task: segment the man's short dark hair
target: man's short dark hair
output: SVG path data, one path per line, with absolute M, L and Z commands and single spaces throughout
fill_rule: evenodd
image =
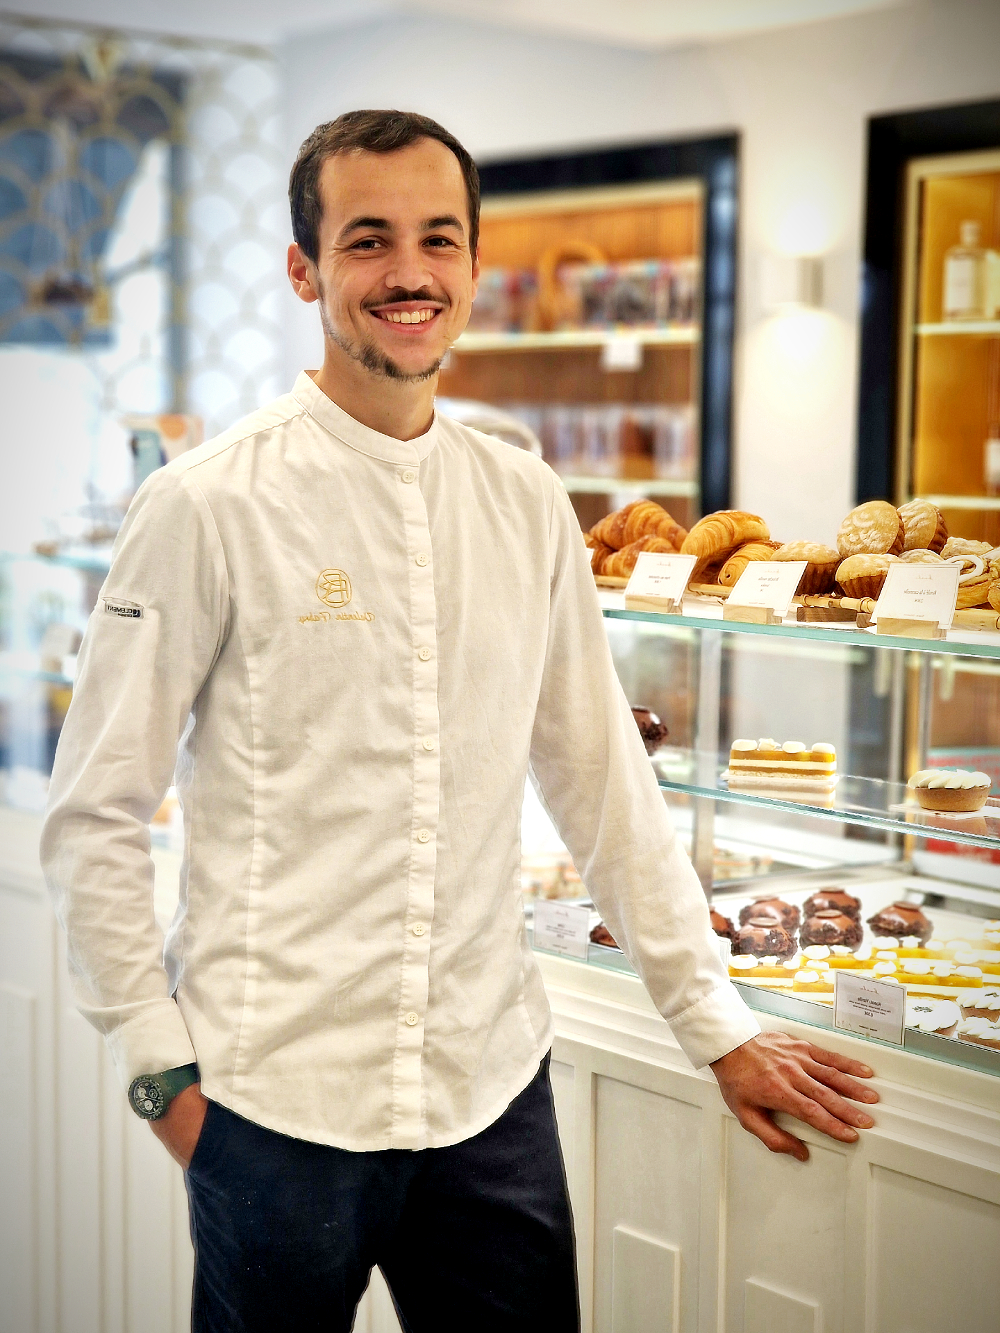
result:
M 314 262 L 318 259 L 318 239 L 322 208 L 318 185 L 321 168 L 327 159 L 340 153 L 358 149 L 370 152 L 387 153 L 401 149 L 423 138 L 435 139 L 453 152 L 460 164 L 465 182 L 469 215 L 469 240 L 471 252 L 475 256 L 479 234 L 480 190 L 478 170 L 471 156 L 456 138 L 434 120 L 419 114 L 394 110 L 358 110 L 345 113 L 334 120 L 320 125 L 302 143 L 290 175 L 289 192 L 293 237 L 305 255 Z

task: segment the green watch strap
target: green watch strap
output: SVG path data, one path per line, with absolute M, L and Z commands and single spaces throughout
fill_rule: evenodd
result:
M 143 1119 L 158 1119 L 165 1115 L 173 1099 L 184 1089 L 200 1080 L 199 1065 L 192 1063 L 187 1065 L 171 1069 L 152 1075 L 143 1075 L 134 1080 L 129 1089 L 129 1100 L 133 1110 Z

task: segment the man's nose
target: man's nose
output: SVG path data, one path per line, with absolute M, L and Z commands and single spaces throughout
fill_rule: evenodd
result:
M 418 291 L 432 285 L 433 277 L 424 252 L 418 241 L 411 244 L 404 243 L 394 247 L 392 261 L 388 267 L 384 278 L 386 286 L 403 288 L 409 291 Z

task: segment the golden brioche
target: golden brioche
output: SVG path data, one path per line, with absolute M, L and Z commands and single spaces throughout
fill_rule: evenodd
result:
M 896 555 L 902 553 L 904 542 L 904 523 L 895 507 L 885 501 L 871 501 L 859 505 L 846 516 L 841 525 L 837 538 L 837 549 L 843 558 L 859 554 Z
M 899 507 L 898 514 L 904 525 L 904 552 L 916 549 L 925 549 L 937 553 L 941 551 L 948 538 L 947 524 L 940 510 L 929 501 L 922 499 L 914 499 Z
M 851 555 L 841 563 L 836 572 L 836 581 L 847 596 L 854 598 L 876 598 L 881 591 L 890 565 L 896 559 L 891 555 L 866 554 Z
M 796 596 L 829 594 L 834 588 L 837 569 L 842 559 L 836 549 L 823 544 L 807 541 L 796 541 L 781 545 L 772 558 L 780 562 L 790 562 L 807 561 L 807 566 L 796 589 Z
M 609 514 L 592 528 L 589 534 L 604 545 L 609 547 L 613 550 L 617 550 L 627 544 L 625 540 L 625 527 L 631 512 L 643 501 L 634 501 L 622 509 Z

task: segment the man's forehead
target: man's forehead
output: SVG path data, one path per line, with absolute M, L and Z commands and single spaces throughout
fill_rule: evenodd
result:
M 457 200 L 465 200 L 465 182 L 458 159 L 446 146 L 434 140 L 422 139 L 404 148 L 385 153 L 377 153 L 362 149 L 354 149 L 336 154 L 323 162 L 319 182 L 320 193 L 324 206 L 334 212 L 346 209 L 353 212 L 365 200 L 378 201 L 381 214 L 393 204 L 397 212 L 402 204 L 407 210 L 416 203 L 428 215 L 446 210 L 435 206 L 435 199 L 453 208 Z

